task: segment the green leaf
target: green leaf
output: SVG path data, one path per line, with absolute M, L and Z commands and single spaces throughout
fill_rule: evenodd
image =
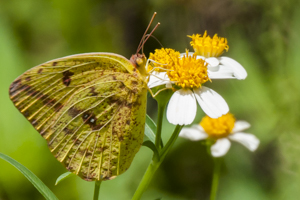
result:
M 63 180 L 72 176 L 72 175 L 76 175 L 70 172 L 66 172 L 62 174 L 57 178 L 55 185 L 56 185 Z
M 149 140 L 145 141 L 144 141 L 142 145 L 147 147 L 151 149 L 154 153 L 154 158 L 155 156 L 158 162 L 160 160 L 158 151 L 154 143 Z
M 147 115 L 146 116 L 145 132 L 145 134 L 149 140 L 155 144 L 156 129 L 156 125 L 154 121 Z
M 15 160 L 8 156 L 4 154 L 0 153 L 0 158 L 1 158 L 9 163 L 19 170 L 36 188 L 47 200 L 58 200 L 58 199 L 55 195 L 40 179 L 32 172 L 24 166 Z
M 155 122 L 147 115 L 146 116 L 145 133 L 146 139 L 143 140 L 146 141 L 147 141 L 147 137 L 153 144 L 155 144 L 156 132 L 157 127 Z M 163 147 L 164 145 L 162 139 L 161 142 L 161 146 Z

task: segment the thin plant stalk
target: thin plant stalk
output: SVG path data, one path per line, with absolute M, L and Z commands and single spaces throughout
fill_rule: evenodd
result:
M 213 176 L 211 189 L 210 200 L 215 200 L 216 198 L 218 186 L 220 173 L 221 165 L 220 158 L 213 158 L 214 160 L 214 165 Z
M 160 147 L 161 141 L 161 136 L 162 124 L 165 107 L 165 104 L 163 103 L 158 102 L 158 113 L 157 128 L 155 141 L 155 145 L 158 151 L 159 151 L 161 146 Z
M 93 200 L 98 200 L 99 197 L 100 187 L 102 181 L 95 181 L 94 194 Z
M 167 153 L 172 147 L 179 134 L 180 131 L 183 126 L 177 125 L 171 137 L 164 148 L 161 150 L 159 150 L 160 159 L 156 159 L 153 157 L 151 162 L 148 167 L 138 187 L 132 199 L 133 200 L 139 200 L 149 185 L 154 175 L 154 174 L 160 165 L 163 161 Z

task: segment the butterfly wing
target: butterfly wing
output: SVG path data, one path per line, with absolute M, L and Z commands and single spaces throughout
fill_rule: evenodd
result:
M 147 85 L 142 79 L 138 71 L 127 59 L 117 54 L 103 53 L 91 53 L 89 54 L 80 54 L 57 59 L 44 63 L 29 70 L 16 79 L 11 85 L 9 91 L 11 100 L 19 110 L 30 122 L 34 127 L 47 141 L 50 150 L 57 159 L 70 171 L 87 180 L 107 180 L 115 177 L 128 169 L 143 140 L 146 109 L 146 101 Z

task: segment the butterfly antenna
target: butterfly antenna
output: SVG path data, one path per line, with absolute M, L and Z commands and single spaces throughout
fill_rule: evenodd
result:
M 143 39 L 140 41 L 142 42 L 140 46 L 139 44 L 139 48 L 137 49 L 137 53 L 142 49 L 145 43 L 150 37 L 160 24 L 159 22 L 158 22 L 151 32 L 148 34 L 143 36 Z
M 154 38 L 159 44 L 163 49 L 164 47 L 160 41 L 153 35 L 150 35 L 150 37 Z M 149 34 L 145 35 L 148 36 L 149 36 Z
M 148 25 L 148 26 L 145 31 L 139 44 L 137 50 L 136 55 L 138 53 L 141 48 L 140 49 L 141 45 L 141 44 L 145 43 L 143 41 L 145 37 L 145 36 L 149 29 L 151 24 L 152 24 L 153 21 L 157 13 L 155 11 L 154 13 Z

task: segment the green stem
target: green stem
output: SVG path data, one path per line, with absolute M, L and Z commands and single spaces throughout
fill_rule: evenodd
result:
M 165 104 L 163 103 L 158 102 L 158 113 L 157 128 L 155 141 L 155 145 L 158 151 L 160 151 L 161 135 L 162 125 L 164 112 L 165 108 Z
M 98 200 L 99 196 L 100 186 L 102 181 L 95 181 L 94 194 L 93 200 Z
M 214 160 L 214 167 L 213 176 L 212 185 L 211 189 L 210 200 L 215 200 L 216 198 L 217 191 L 218 187 L 219 178 L 221 165 L 220 158 L 213 158 Z
M 140 183 L 132 199 L 133 200 L 139 200 L 144 192 L 146 190 L 150 183 L 154 174 L 161 163 L 159 160 L 158 162 L 152 161 L 148 167 L 143 177 L 141 182 Z
M 160 153 L 160 156 L 162 160 L 163 160 L 166 155 L 173 145 L 178 137 L 179 134 L 183 126 L 184 125 L 177 125 L 171 137 L 165 146 Z
M 132 199 L 133 200 L 139 200 L 144 192 L 146 190 L 150 183 L 152 179 L 154 174 L 160 165 L 163 161 L 166 155 L 172 147 L 179 134 L 180 131 L 183 126 L 177 125 L 171 137 L 165 147 L 162 149 L 160 154 L 161 156 L 160 160 L 153 159 L 149 166 L 148 167 L 138 187 Z

